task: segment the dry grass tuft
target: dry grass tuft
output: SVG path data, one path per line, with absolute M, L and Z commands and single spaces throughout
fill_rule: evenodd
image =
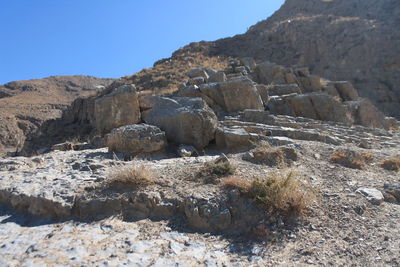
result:
M 117 169 L 113 170 L 108 174 L 108 178 L 105 182 L 105 186 L 109 188 L 122 189 L 136 189 L 150 185 L 155 184 L 154 174 L 152 170 L 148 167 L 144 165 L 140 164 L 134 164 L 132 165 L 124 166 Z
M 389 158 L 381 162 L 380 165 L 383 168 L 387 170 L 394 171 L 399 171 L 400 169 L 400 155 L 398 155 L 391 158 Z
M 374 158 L 375 158 L 373 153 L 369 152 L 363 152 L 359 155 L 365 160 L 365 162 L 369 163 L 373 162 Z
M 235 174 L 236 168 L 233 164 L 228 161 L 229 162 L 215 163 L 206 163 L 199 171 L 197 175 L 200 178 L 206 183 L 216 183 L 219 178 L 222 177 Z
M 253 153 L 255 160 L 258 161 L 263 164 L 270 166 L 280 166 L 284 165 L 285 161 L 285 155 L 282 149 L 280 148 L 269 148 L 271 149 L 260 151 L 262 150 L 254 151 Z
M 262 145 L 255 148 L 250 156 L 245 156 L 244 159 L 257 164 L 261 164 L 266 165 L 272 167 L 278 166 L 279 167 L 283 167 L 289 165 L 294 161 L 298 160 L 298 156 L 297 152 L 293 148 L 283 147 L 272 147 L 267 143 Z
M 258 179 L 253 182 L 249 192 L 251 196 L 259 202 L 269 211 L 282 213 L 286 215 L 298 215 L 303 213 L 308 208 L 315 198 L 315 195 L 310 185 L 300 180 L 295 172 L 291 171 L 281 177 L 278 173 L 273 173 L 268 178 Z
M 221 180 L 222 185 L 227 188 L 236 189 L 237 189 L 242 193 L 248 193 L 250 189 L 252 184 L 248 181 L 242 178 L 234 176 L 232 176 Z
M 368 157 L 370 156 L 366 155 L 363 156 L 353 151 L 349 150 L 337 150 L 331 154 L 331 161 L 333 162 L 349 168 L 359 169 L 363 169 L 365 166 L 366 160 L 371 157 Z
M 284 174 L 274 173 L 267 177 L 257 179 L 252 182 L 236 177 L 230 177 L 222 180 L 222 185 L 228 188 L 236 188 L 242 193 L 254 199 L 262 205 L 268 212 L 277 212 L 289 216 L 302 214 L 311 204 L 315 200 L 315 195 L 314 191 L 308 183 L 301 181 L 295 171 L 290 171 Z

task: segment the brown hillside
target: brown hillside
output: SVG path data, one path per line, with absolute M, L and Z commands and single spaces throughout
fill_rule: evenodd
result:
M 75 99 L 79 96 L 89 96 L 94 94 L 103 89 L 111 83 L 114 79 L 102 79 L 86 76 L 56 76 L 48 78 L 32 80 L 11 82 L 4 85 L 0 86 L 0 154 L 7 152 L 13 152 L 21 148 L 27 135 L 36 130 L 39 125 L 44 121 L 61 116 L 62 111 Z

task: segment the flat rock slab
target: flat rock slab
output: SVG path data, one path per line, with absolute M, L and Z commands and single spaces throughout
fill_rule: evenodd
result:
M 363 195 L 365 197 L 372 203 L 377 205 L 381 204 L 384 200 L 384 196 L 383 196 L 382 192 L 374 188 L 359 188 L 357 191 L 357 193 L 359 193 Z
M 59 151 L 32 158 L 26 158 L 22 157 L 6 159 L 0 159 L 0 203 L 6 204 L 10 205 L 18 210 L 24 210 L 33 215 L 40 216 L 67 217 L 70 215 L 76 196 L 82 193 L 85 187 L 101 182 L 104 178 L 105 172 L 108 167 L 114 164 L 111 155 L 107 153 L 107 149 L 98 149 L 100 150 L 72 151 Z
M 212 237 L 205 237 L 198 234 L 178 233 L 167 226 L 165 222 L 153 222 L 146 220 L 134 223 L 121 221 L 116 219 L 109 219 L 89 224 L 70 221 L 62 223 L 37 223 L 30 225 L 23 225 L 14 215 L 0 214 L 0 266 L 71 266 L 199 266 L 230 266 L 232 261 L 238 266 L 248 266 L 250 262 L 246 255 L 240 256 L 230 253 L 230 243 L 226 240 L 218 240 Z

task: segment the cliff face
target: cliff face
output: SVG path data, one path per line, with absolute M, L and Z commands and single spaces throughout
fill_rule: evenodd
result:
M 259 60 L 269 60 L 283 65 L 300 66 L 308 66 L 312 72 L 333 80 L 349 80 L 355 85 L 361 96 L 369 98 L 383 111 L 388 115 L 400 118 L 400 1 L 394 0 L 287 0 L 283 6 L 270 18 L 251 27 L 247 33 L 215 42 L 216 53 L 233 56 L 251 56 Z

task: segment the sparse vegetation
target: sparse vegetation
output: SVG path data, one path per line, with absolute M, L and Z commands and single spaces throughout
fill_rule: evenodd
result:
M 155 183 L 154 174 L 152 170 L 148 167 L 142 164 L 132 164 L 134 165 L 129 165 L 118 168 L 108 173 L 108 178 L 105 182 L 105 187 L 111 188 L 122 189 L 135 189 L 147 186 Z
M 315 197 L 315 193 L 309 184 L 300 180 L 300 179 L 294 170 L 284 174 L 274 173 L 264 178 L 255 179 L 252 183 L 242 178 L 234 177 L 230 177 L 222 180 L 222 185 L 228 188 L 236 188 L 243 194 L 248 196 L 254 199 L 262 205 L 268 212 L 277 212 L 286 215 L 298 215 L 304 212 L 311 204 Z
M 197 176 L 202 179 L 203 179 L 205 183 L 216 183 L 218 179 L 218 178 L 230 175 L 233 175 L 236 169 L 235 165 L 234 167 L 228 160 L 228 162 L 214 163 L 206 163 L 199 171 Z
M 365 162 L 369 163 L 373 162 L 374 158 L 375 158 L 373 153 L 369 152 L 363 152 L 362 151 L 361 156 L 365 161 Z
M 399 171 L 400 169 L 400 155 L 399 155 L 386 159 L 380 163 L 380 166 L 385 169 L 387 170 L 394 171 Z
M 305 209 L 309 207 L 315 196 L 309 185 L 298 178 L 296 178 L 296 172 L 291 171 L 281 177 L 277 172 L 272 174 L 266 178 L 257 179 L 253 182 L 249 192 L 250 195 L 264 206 L 268 210 L 272 212 L 274 211 L 286 214 L 287 215 L 297 215 L 302 213 Z
M 363 169 L 365 166 L 366 162 L 373 159 L 373 155 L 372 154 L 370 155 L 366 153 L 364 154 L 359 154 L 354 151 L 348 150 L 337 150 L 331 154 L 331 162 L 336 163 L 349 168 L 359 169 Z
M 227 188 L 236 189 L 237 189 L 242 193 L 248 193 L 250 189 L 252 184 L 248 181 L 245 179 L 238 177 L 234 176 L 232 176 L 221 180 L 222 185 Z
M 252 152 L 252 156 L 244 159 L 257 164 L 261 164 L 273 167 L 277 166 L 279 167 L 283 167 L 290 164 L 298 159 L 298 154 L 294 149 L 285 147 L 272 147 L 267 143 L 262 143 L 261 145 L 255 148 Z

